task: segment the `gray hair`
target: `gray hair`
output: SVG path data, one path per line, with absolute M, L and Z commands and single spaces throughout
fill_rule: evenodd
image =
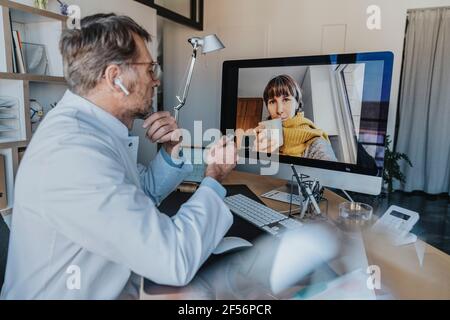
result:
M 110 65 L 115 64 L 119 65 L 131 62 L 137 57 L 138 53 L 137 46 L 133 37 L 134 34 L 141 37 L 147 42 L 151 41 L 151 37 L 149 33 L 132 19 L 126 16 L 120 16 L 112 13 L 110 14 L 98 14 L 86 17 L 81 20 L 81 29 L 67 29 L 63 31 L 60 42 L 60 50 L 63 56 L 64 68 L 64 74 L 70 90 L 77 94 L 86 94 L 96 86 L 102 77 L 106 69 Z

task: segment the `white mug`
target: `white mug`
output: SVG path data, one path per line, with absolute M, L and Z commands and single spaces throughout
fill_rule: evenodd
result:
M 264 126 L 266 130 L 270 131 L 270 135 L 272 136 L 272 140 L 275 136 L 277 138 L 279 143 L 278 144 L 281 148 L 284 144 L 283 126 L 281 118 L 265 121 L 259 123 L 260 127 L 262 125 Z

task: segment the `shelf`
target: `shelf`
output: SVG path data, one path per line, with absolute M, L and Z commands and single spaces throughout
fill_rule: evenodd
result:
M 0 150 L 14 148 L 26 148 L 29 146 L 29 142 L 31 141 L 21 141 L 5 142 L 1 142 L 0 140 Z
M 0 151 L 1 149 L 18 148 L 24 148 L 28 147 L 29 143 L 29 141 L 17 141 L 15 142 L 6 142 L 4 143 L 0 142 Z
M 17 101 L 15 106 L 6 110 L 2 110 L 1 115 L 15 116 L 15 118 L 9 119 L 0 119 L 0 144 L 13 143 L 21 141 L 25 141 L 29 138 L 28 129 L 29 108 L 28 97 L 28 82 L 19 80 L 5 79 L 0 79 L 0 96 L 11 97 L 15 97 Z
M 6 217 L 12 214 L 13 208 L 9 207 L 11 208 L 1 209 L 0 211 L 0 215 L 4 217 Z
M 13 120 L 17 119 L 17 116 L 16 115 L 2 114 L 1 111 L 6 110 L 4 111 L 8 111 L 12 109 L 4 109 L 0 108 L 0 120 Z
M 25 5 L 11 1 L 5 0 L 0 0 L 0 6 L 4 6 L 9 8 L 13 10 L 17 10 L 15 17 L 16 21 L 24 23 L 34 23 L 50 21 L 54 20 L 58 20 L 64 22 L 67 20 L 67 17 L 59 14 Z
M 66 81 L 64 77 L 48 76 L 36 75 L 30 74 L 8 73 L 4 72 L 0 72 L 0 79 L 17 80 L 36 82 L 49 83 L 66 84 Z
M 11 127 L 5 126 L 0 124 L 0 134 L 4 132 L 9 132 L 18 131 L 18 129 Z M 10 119 L 3 119 L 6 120 L 12 120 Z M 18 118 L 16 118 L 11 119 L 14 120 Z
M 20 160 L 24 153 L 22 149 L 28 147 L 32 136 L 32 126 L 30 118 L 30 99 L 36 99 L 44 106 L 50 106 L 61 98 L 67 89 L 67 83 L 63 76 L 63 61 L 59 49 L 59 41 L 61 34 L 66 27 L 68 17 L 49 11 L 8 0 L 0 0 L 0 95 L 17 98 L 17 106 L 13 108 L 0 110 L 0 125 L 6 129 L 10 128 L 18 128 L 14 131 L 0 132 L 0 154 L 5 157 L 5 167 L 6 189 L 8 204 L 8 209 L 0 211 L 0 216 L 9 215 L 14 204 L 14 190 L 15 178 L 19 165 Z M 19 32 L 22 43 L 34 43 L 45 47 L 47 62 L 45 75 L 39 75 L 39 69 L 30 69 L 30 73 L 13 73 L 14 68 L 13 43 L 13 30 Z
M 44 52 L 35 51 L 42 56 L 38 56 L 42 59 L 39 64 L 39 68 L 46 68 L 46 74 L 60 79 L 43 78 L 32 73 L 41 73 L 36 70 L 32 70 L 28 75 L 32 78 L 14 78 L 42 82 L 61 82 L 63 75 L 63 64 L 62 57 L 59 50 L 59 40 L 63 31 L 66 27 L 67 17 L 49 11 L 43 10 L 6 0 L 0 0 L 0 41 L 0 72 L 11 73 L 15 71 L 14 61 L 17 60 L 17 50 L 14 49 L 14 36 L 12 31 L 19 32 L 22 43 L 35 44 L 40 46 L 39 51 L 44 47 Z M 30 51 L 24 47 L 22 53 L 25 65 L 30 64 L 27 60 L 25 51 L 34 52 L 37 47 Z

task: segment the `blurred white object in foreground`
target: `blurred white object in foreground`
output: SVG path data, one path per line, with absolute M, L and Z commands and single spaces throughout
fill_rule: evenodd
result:
M 330 229 L 323 226 L 315 225 L 306 225 L 299 229 L 285 233 L 282 238 L 273 258 L 273 263 L 270 274 L 270 288 L 275 295 L 289 288 L 297 283 L 303 278 L 313 271 L 320 265 L 334 258 L 339 253 L 339 243 L 336 234 Z

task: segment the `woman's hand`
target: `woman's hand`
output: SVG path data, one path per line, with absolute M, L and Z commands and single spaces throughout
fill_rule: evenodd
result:
M 232 139 L 225 136 L 209 150 L 206 161 L 208 165 L 206 171 L 205 176 L 213 178 L 221 183 L 231 172 L 236 166 L 238 159 L 236 145 Z
M 254 129 L 257 138 L 255 143 L 253 147 L 253 152 L 269 153 L 273 153 L 278 152 L 281 143 L 279 138 L 279 134 L 276 129 L 266 129 L 265 124 L 261 124 L 256 128 Z

